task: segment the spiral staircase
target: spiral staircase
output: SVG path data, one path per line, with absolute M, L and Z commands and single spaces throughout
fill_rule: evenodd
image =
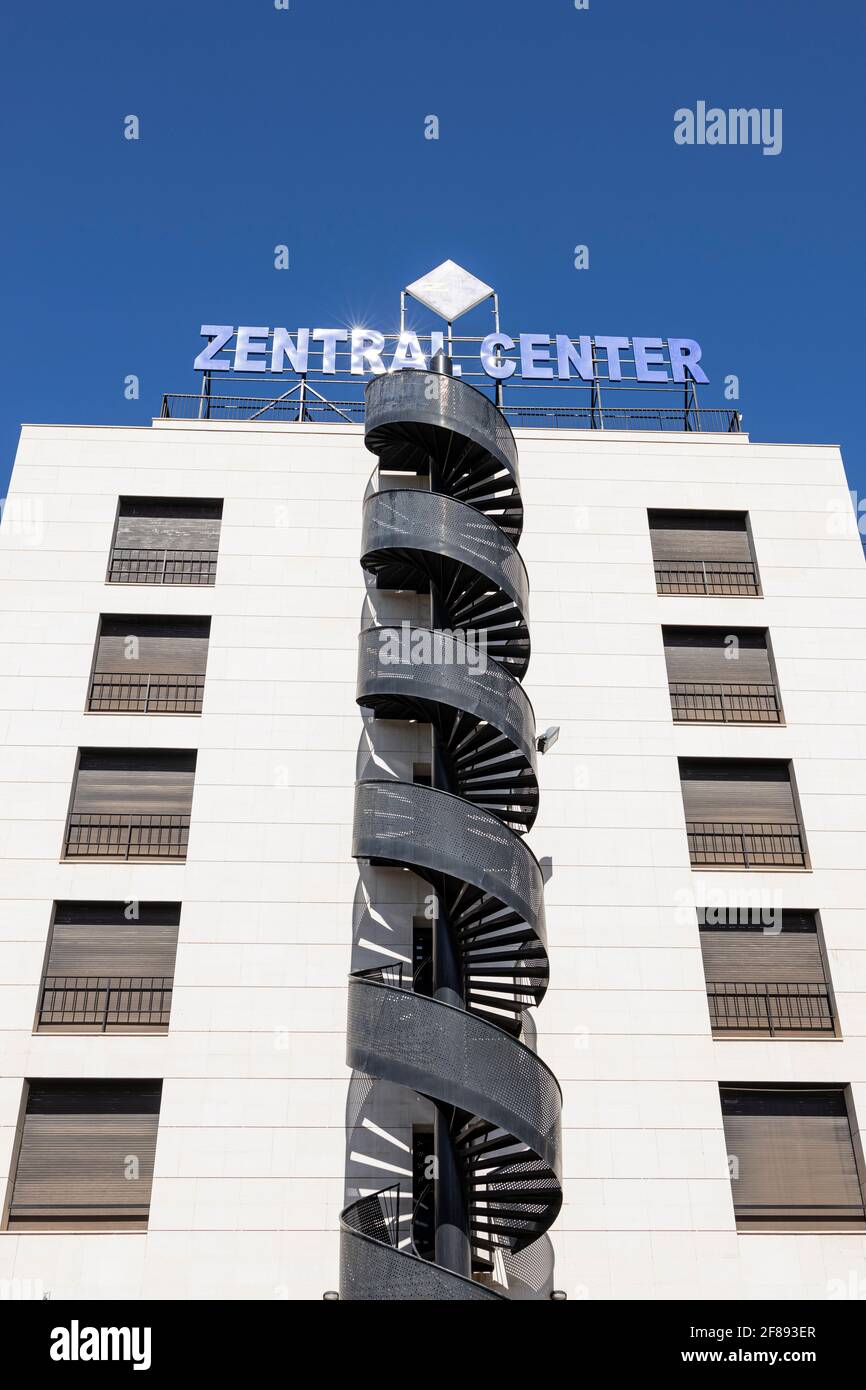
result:
M 370 625 L 359 634 L 357 701 L 376 718 L 429 724 L 432 741 L 431 783 L 361 779 L 356 788 L 352 854 L 361 862 L 413 871 L 435 894 L 431 979 L 426 991 L 394 966 L 354 973 L 349 982 L 347 1061 L 355 1072 L 413 1090 L 433 1103 L 435 1115 L 434 1257 L 422 1258 L 392 1187 L 362 1195 L 341 1213 L 341 1298 L 352 1300 L 438 1300 L 544 1298 L 552 1286 L 552 1253 L 547 1233 L 561 1206 L 560 1089 L 553 1074 L 534 1052 L 528 1010 L 540 1004 L 549 982 L 542 871 L 522 836 L 534 823 L 539 801 L 533 709 L 520 683 L 529 662 L 528 581 L 517 547 L 523 520 L 515 441 L 503 416 L 486 396 L 450 374 L 450 361 L 440 354 L 430 372 L 408 370 L 372 379 L 366 393 L 366 445 L 379 458 L 378 482 L 365 499 L 361 564 L 378 588 L 430 595 L 430 627 Z

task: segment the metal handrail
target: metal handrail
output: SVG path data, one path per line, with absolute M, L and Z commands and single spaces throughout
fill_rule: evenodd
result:
M 596 406 L 522 405 L 504 405 L 502 412 L 512 427 L 538 428 L 605 429 L 688 432 L 741 432 L 741 417 L 737 410 L 719 407 L 673 406 L 651 407 L 602 406 L 599 402 Z M 286 422 L 335 420 L 343 423 L 364 422 L 364 403 L 362 399 L 317 399 L 310 396 L 263 397 L 211 394 L 206 397 L 207 419 L 250 420 L 256 418 Z M 162 397 L 160 419 L 200 419 L 203 399 L 199 393 L 165 393 Z
M 699 559 L 690 558 L 655 560 L 654 564 L 657 592 L 662 595 L 679 593 L 686 594 L 701 593 L 712 595 L 759 597 L 760 593 L 756 568 L 753 562 L 706 557 Z
M 126 547 L 114 546 L 111 551 L 106 583 L 141 583 L 190 585 L 188 586 L 211 585 L 215 582 L 218 549 Z
M 702 722 L 780 722 L 780 699 L 774 683 L 671 682 L 669 687 L 674 720 L 680 722 Z
M 343 1220 L 350 1229 L 367 1237 L 381 1241 L 383 1230 L 386 1236 L 385 1242 L 396 1248 L 398 1244 L 398 1223 L 399 1217 L 400 1183 L 395 1183 L 359 1198 L 347 1208 L 343 1214 Z M 392 1214 L 387 1213 L 390 1206 Z
M 66 858 L 106 858 L 127 860 L 140 858 L 161 859 L 186 859 L 190 815 L 177 813 L 78 813 L 73 810 L 70 814 L 64 839 L 64 853 Z
M 686 826 L 691 864 L 706 867 L 742 867 L 748 869 L 759 867 L 805 867 L 806 861 L 802 828 L 795 822 L 725 822 L 687 821 Z
M 87 705 L 88 710 L 96 712 L 165 713 L 201 713 L 205 678 L 203 674 L 193 673 L 95 672 L 92 678 Z M 159 710 L 153 707 L 159 705 L 175 707 Z
M 834 1032 L 834 1023 L 830 990 L 824 982 L 726 982 L 707 982 L 707 993 L 710 1006 L 712 1028 L 718 1031 L 728 1030 L 741 1031 L 765 1029 L 773 1036 L 778 1032 L 804 1031 L 819 1032 Z M 791 1001 L 805 1001 L 816 1000 L 822 1007 L 816 1012 Z M 731 1000 L 735 1009 L 728 1009 L 721 1001 Z M 750 1001 L 749 1006 L 742 1009 L 736 1007 L 745 1001 Z M 779 1001 L 789 1001 L 785 1006 Z
M 388 1219 L 383 1213 L 382 1200 L 399 1201 L 400 1183 L 356 1199 L 341 1212 L 341 1298 L 348 1301 L 356 1299 L 367 1300 L 373 1289 L 387 1288 L 390 1300 L 482 1300 L 507 1301 L 507 1296 L 472 1279 L 445 1269 L 420 1257 L 411 1246 L 406 1248 L 391 1240 Z M 381 1252 L 387 1252 L 389 1267 L 391 1259 L 398 1262 L 396 1268 L 386 1268 L 380 1259 Z
M 106 975 L 51 975 L 43 978 L 39 1009 L 39 1024 L 97 1024 L 105 1032 L 110 1023 L 123 1023 L 141 1026 L 168 1026 L 174 976 Z M 127 1007 L 120 1007 L 123 996 L 130 996 Z M 138 996 L 138 1008 L 133 1007 L 133 999 Z

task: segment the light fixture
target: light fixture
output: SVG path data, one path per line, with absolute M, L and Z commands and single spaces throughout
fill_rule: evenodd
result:
M 323 1301 L 340 1301 L 340 1296 L 338 1292 L 333 1290 L 327 1290 L 323 1295 Z
M 536 738 L 536 748 L 539 753 L 543 754 L 547 752 L 559 738 L 560 730 L 560 726 L 551 726 Z
M 563 1290 L 555 1289 L 550 1292 L 549 1297 L 551 1301 L 567 1301 L 568 1294 Z

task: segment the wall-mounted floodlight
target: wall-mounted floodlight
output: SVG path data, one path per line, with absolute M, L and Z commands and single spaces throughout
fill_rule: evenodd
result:
M 558 739 L 560 732 L 560 726 L 551 726 L 536 738 L 536 748 L 539 753 L 543 754 L 547 752 Z

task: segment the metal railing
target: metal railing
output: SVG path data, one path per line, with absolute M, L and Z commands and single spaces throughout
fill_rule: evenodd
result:
M 797 823 L 773 823 L 769 822 L 743 823 L 687 821 L 686 826 L 690 858 L 692 866 L 715 867 L 739 867 L 747 869 L 765 867 L 781 867 L 802 868 L 806 865 L 805 848 L 801 829 Z
M 188 550 L 178 549 L 126 548 L 114 547 L 111 552 L 107 578 L 108 583 L 199 586 L 215 584 L 218 551 L 214 549 Z
M 403 988 L 404 968 L 403 963 L 397 962 L 396 963 L 374 967 L 352 973 L 357 978 L 373 980 L 399 988 Z
M 755 565 L 751 561 L 705 560 L 684 560 L 655 560 L 655 576 L 658 594 L 697 594 L 739 596 L 761 596 Z
M 670 690 L 673 719 L 678 722 L 780 723 L 780 704 L 775 684 L 751 683 L 723 683 L 671 682 Z
M 790 1032 L 834 1032 L 832 1006 L 828 986 L 818 983 L 712 982 L 707 985 L 711 1022 L 714 1031 L 763 1031 L 771 1035 Z
M 199 714 L 202 708 L 205 675 L 187 674 L 118 673 L 96 673 L 92 678 L 87 707 L 91 712 L 168 713 Z
M 119 976 L 46 976 L 43 981 L 38 1022 L 40 1026 L 98 1026 L 103 1032 L 112 1027 L 134 1026 L 168 1027 L 174 977 L 123 975 Z
M 347 1208 L 343 1218 L 351 1229 L 367 1237 L 396 1248 L 399 1243 L 400 1206 L 401 1194 L 400 1183 L 396 1183 L 363 1197 Z
M 66 858 L 105 858 L 126 860 L 146 858 L 155 859 L 186 859 L 190 820 L 189 814 L 162 813 L 78 813 L 72 812 L 66 829 L 64 853 Z
M 513 427 L 537 427 L 692 432 L 740 432 L 740 412 L 728 408 L 687 406 L 606 406 L 513 405 L 505 404 L 501 411 Z M 162 396 L 161 418 L 276 421 L 284 423 L 302 421 L 363 423 L 365 411 L 363 399 L 324 400 L 311 395 L 267 398 L 239 395 L 211 395 L 167 393 Z

